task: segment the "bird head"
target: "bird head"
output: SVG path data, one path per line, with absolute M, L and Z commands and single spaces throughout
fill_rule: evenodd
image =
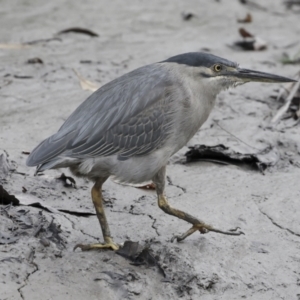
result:
M 191 52 L 171 57 L 163 62 L 176 63 L 184 66 L 185 69 L 193 70 L 193 77 L 197 80 L 201 81 L 201 84 L 206 87 L 213 90 L 217 93 L 223 90 L 249 82 L 265 82 L 274 83 L 295 82 L 295 80 L 285 77 L 263 72 L 241 68 L 240 68 L 238 64 L 228 60 L 211 54 L 199 52 Z

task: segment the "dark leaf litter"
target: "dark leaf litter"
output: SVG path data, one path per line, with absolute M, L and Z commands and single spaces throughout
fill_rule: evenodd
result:
M 227 165 L 229 164 L 248 168 L 254 170 L 259 171 L 263 174 L 266 169 L 270 167 L 275 165 L 279 159 L 278 155 L 274 152 L 272 147 L 268 147 L 262 151 L 258 153 L 254 154 L 244 154 L 234 151 L 227 147 L 222 144 L 213 146 L 199 145 L 192 146 L 188 148 L 191 149 L 185 154 L 187 163 L 195 161 L 208 161 Z

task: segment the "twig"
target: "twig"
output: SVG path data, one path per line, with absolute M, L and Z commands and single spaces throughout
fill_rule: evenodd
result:
M 277 123 L 282 117 L 284 113 L 286 113 L 290 106 L 291 102 L 298 90 L 300 86 L 300 82 L 299 81 L 295 83 L 289 95 L 286 100 L 286 103 L 281 107 L 273 118 L 272 117 L 271 123 Z M 300 77 L 299 74 L 298 77 Z

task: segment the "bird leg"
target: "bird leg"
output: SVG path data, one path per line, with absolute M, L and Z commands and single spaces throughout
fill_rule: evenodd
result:
M 102 187 L 103 183 L 105 182 L 107 178 L 101 178 L 97 180 L 92 189 L 91 192 L 93 203 L 95 207 L 96 212 L 102 231 L 103 236 L 105 243 L 103 244 L 99 243 L 91 244 L 77 244 L 74 248 L 74 250 L 79 247 L 81 250 L 102 249 L 107 249 L 118 250 L 119 246 L 115 243 L 114 242 L 111 236 L 109 226 L 106 217 L 103 204 Z
M 155 184 L 158 197 L 158 206 L 167 214 L 175 216 L 193 225 L 188 231 L 183 234 L 178 236 L 174 236 L 171 241 L 175 239 L 178 241 L 182 241 L 190 235 L 197 231 L 203 234 L 211 231 L 227 235 L 240 235 L 245 233 L 238 231 L 238 228 L 233 229 L 226 231 L 220 230 L 215 228 L 196 218 L 191 215 L 180 210 L 174 208 L 169 205 L 167 199 L 164 195 L 165 182 L 165 178 L 166 168 L 164 167 L 154 176 L 153 181 Z

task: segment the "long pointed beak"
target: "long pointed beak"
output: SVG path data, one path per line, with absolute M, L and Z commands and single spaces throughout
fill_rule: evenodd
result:
M 296 80 L 289 78 L 268 73 L 257 71 L 247 69 L 237 68 L 237 70 L 233 75 L 238 78 L 242 79 L 243 82 L 267 82 L 271 83 L 290 82 L 297 82 Z

